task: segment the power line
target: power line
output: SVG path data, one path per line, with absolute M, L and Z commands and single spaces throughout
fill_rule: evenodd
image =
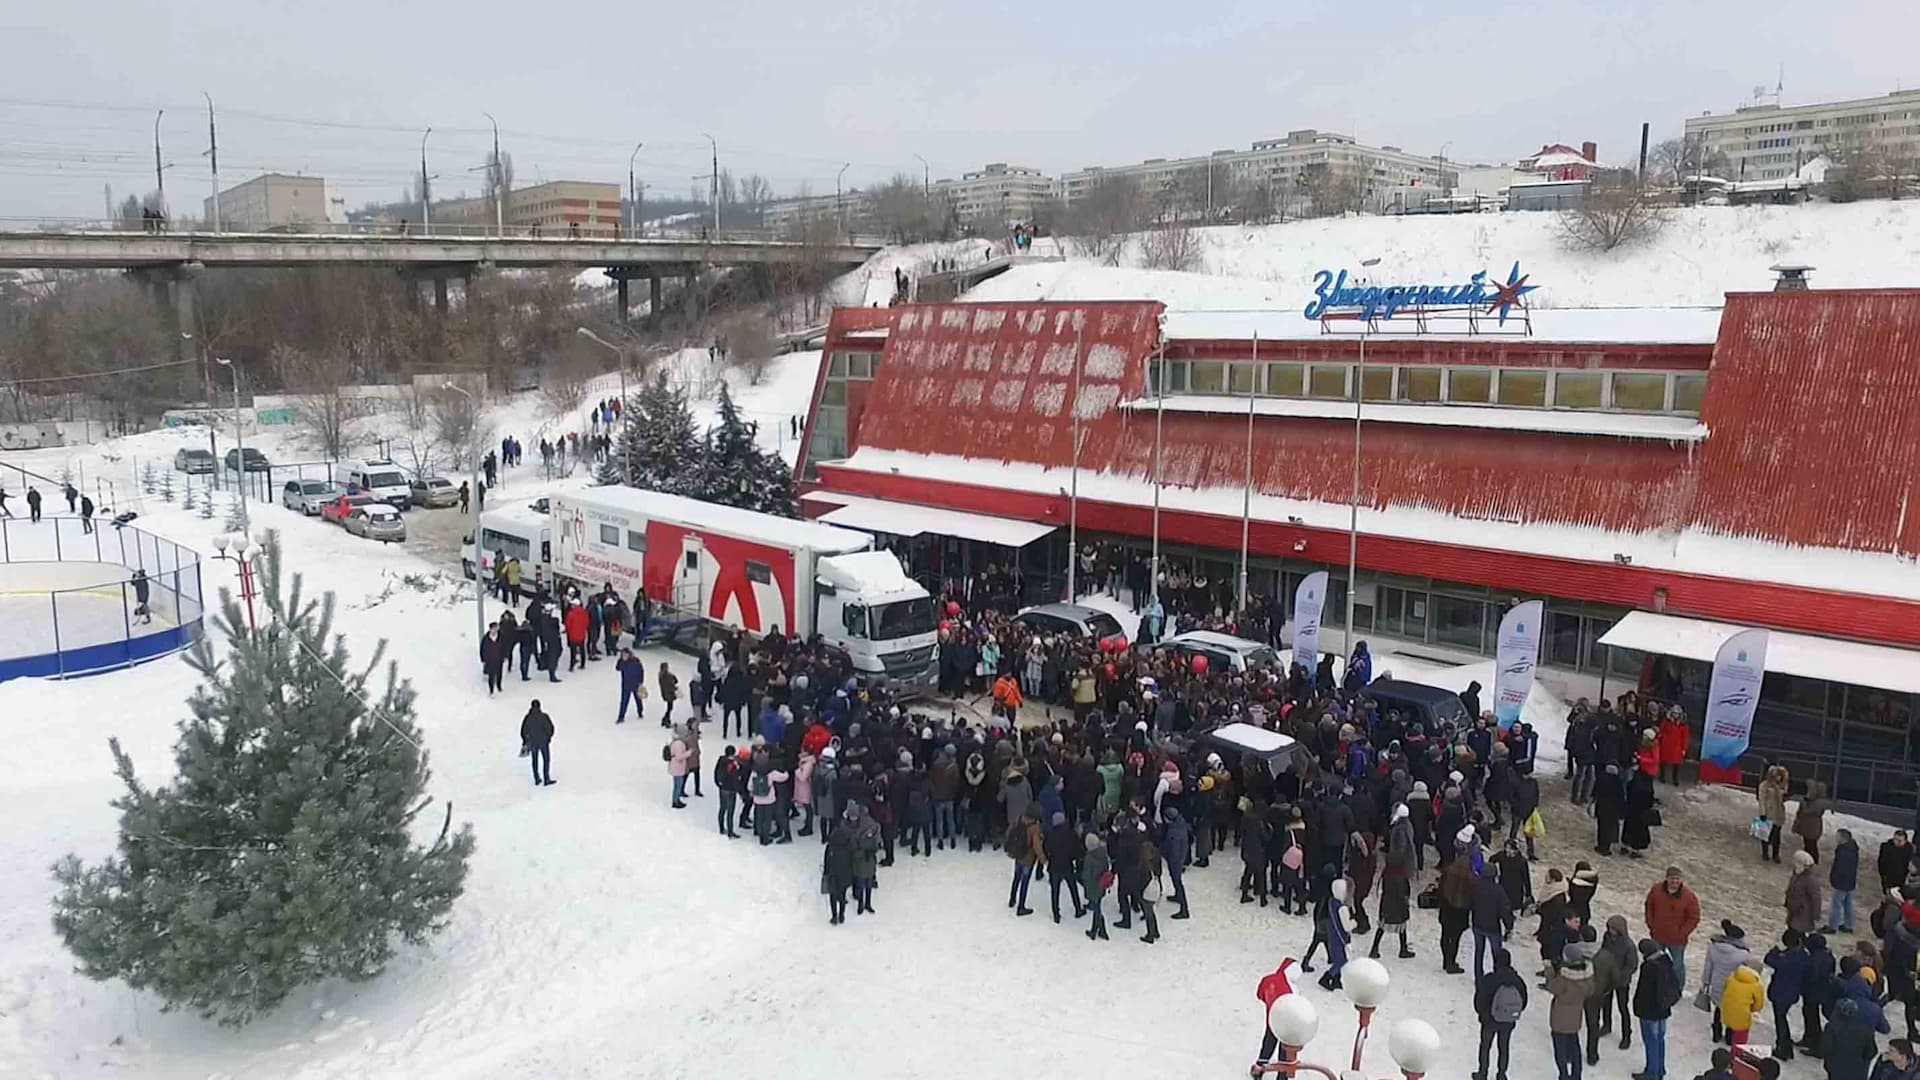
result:
M 7 380 L 0 380 L 0 386 L 20 386 L 50 382 L 108 377 L 183 366 L 201 363 L 199 359 L 188 359 L 102 371 Z

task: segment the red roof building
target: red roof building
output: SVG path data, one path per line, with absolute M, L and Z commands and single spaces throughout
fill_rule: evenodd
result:
M 1170 311 L 1154 301 L 963 303 L 836 311 L 799 467 L 807 513 L 854 518 L 883 504 L 979 515 L 981 536 L 1006 536 L 996 519 L 1056 530 L 1019 550 L 1019 566 L 1057 595 L 1068 530 L 1149 550 L 1157 533 L 1163 564 L 1207 566 L 1214 581 L 1236 583 L 1245 504 L 1251 591 L 1285 598 L 1300 576 L 1324 568 L 1335 578 L 1326 623 L 1344 626 L 1350 520 L 1357 517 L 1358 633 L 1454 653 L 1490 655 L 1501 611 L 1520 598 L 1548 601 L 1542 664 L 1573 679 L 1675 680 L 1704 695 L 1703 666 L 1653 616 L 1690 625 L 1767 625 L 1792 643 L 1768 684 L 1774 751 L 1828 757 L 1920 758 L 1906 727 L 1920 712 L 1920 479 L 1920 290 L 1820 290 L 1729 295 L 1720 311 L 1534 311 L 1531 334 L 1332 334 L 1293 311 L 1240 314 Z M 962 537 L 948 536 L 941 550 L 949 574 Z M 1652 652 L 1678 657 L 1666 670 L 1645 661 Z

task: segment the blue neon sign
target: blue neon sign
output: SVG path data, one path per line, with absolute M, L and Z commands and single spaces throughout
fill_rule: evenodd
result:
M 1318 270 L 1313 277 L 1315 298 L 1302 312 L 1307 319 L 1319 319 L 1334 313 L 1352 314 L 1364 319 L 1393 318 L 1405 308 L 1485 307 L 1488 313 L 1498 312 L 1502 324 L 1513 307 L 1522 305 L 1522 297 L 1539 287 L 1527 284 L 1528 276 L 1520 273 L 1519 264 L 1515 261 L 1506 282 L 1490 281 L 1485 270 L 1474 273 L 1464 284 L 1392 286 L 1348 285 L 1348 271 Z

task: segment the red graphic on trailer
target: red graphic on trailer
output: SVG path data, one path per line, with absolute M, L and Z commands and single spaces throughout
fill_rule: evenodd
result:
M 790 633 L 794 625 L 794 568 L 791 550 L 735 538 L 661 521 L 649 521 L 642 581 L 647 595 L 655 601 L 673 603 L 692 598 L 703 617 L 764 634 L 777 625 Z

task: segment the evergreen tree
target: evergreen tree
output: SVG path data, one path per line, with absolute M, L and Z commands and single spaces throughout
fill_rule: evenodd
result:
M 795 516 L 791 469 L 776 455 L 768 454 L 757 445 L 757 423 L 743 419 L 725 384 L 721 383 L 718 421 L 708 434 L 694 492 L 695 497 L 735 507 L 785 516 Z
M 623 483 L 633 487 L 688 495 L 701 459 L 701 442 L 683 392 L 670 385 L 663 371 L 637 393 L 624 410 L 621 434 L 612 447 L 608 459 L 596 472 L 596 479 L 603 483 Z
M 351 670 L 344 642 L 333 635 L 334 596 L 302 603 L 300 577 L 282 597 L 282 561 L 276 534 L 269 532 L 259 562 L 268 625 L 250 632 L 233 597 L 225 591 L 216 625 L 230 646 L 221 660 L 204 637 L 187 656 L 204 681 L 190 698 L 174 754 L 178 775 L 169 787 L 145 787 L 116 739 L 110 743 L 126 793 L 113 803 L 120 812 L 119 854 L 91 867 L 70 854 L 53 868 L 62 890 L 54 902 L 53 925 L 88 977 L 153 989 L 171 1007 L 188 1007 L 236 1027 L 270 1010 L 301 986 L 329 978 L 368 979 L 379 974 L 400 940 L 418 945 L 441 927 L 463 887 L 473 839 L 466 825 L 449 837 L 450 805 L 436 841 L 424 847 L 415 842 L 414 819 L 430 802 L 422 794 L 430 772 L 414 721 L 415 692 L 390 664 L 380 685 L 371 685 L 384 643 L 366 670 Z

